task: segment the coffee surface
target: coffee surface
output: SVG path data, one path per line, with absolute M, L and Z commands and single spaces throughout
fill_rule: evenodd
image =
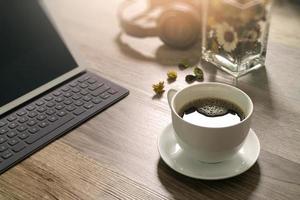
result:
M 233 103 L 226 100 L 214 98 L 206 98 L 204 99 L 199 99 L 188 103 L 180 110 L 179 115 L 186 121 L 196 125 L 208 127 L 223 127 L 233 125 L 238 123 L 245 118 L 244 112 L 238 106 Z

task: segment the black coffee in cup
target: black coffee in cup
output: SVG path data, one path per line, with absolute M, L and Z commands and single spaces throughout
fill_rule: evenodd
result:
M 238 123 L 244 119 L 245 115 L 241 108 L 235 104 L 229 101 L 223 99 L 215 98 L 205 98 L 201 99 L 195 100 L 188 103 L 182 107 L 178 114 L 186 121 L 196 125 L 208 127 L 224 127 L 234 125 Z

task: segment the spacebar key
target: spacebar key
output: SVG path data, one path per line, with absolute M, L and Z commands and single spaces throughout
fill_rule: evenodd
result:
M 52 124 L 46 128 L 41 130 L 38 132 L 30 136 L 25 142 L 29 144 L 31 144 L 35 142 L 45 136 L 61 126 L 68 122 L 74 118 L 73 116 L 69 114 L 64 117 L 57 120 L 57 122 Z

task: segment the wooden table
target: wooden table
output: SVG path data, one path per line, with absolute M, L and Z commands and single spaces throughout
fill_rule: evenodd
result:
M 106 77 L 130 89 L 130 96 L 87 122 L 3 174 L 0 178 L 0 199 L 100 199 L 172 199 L 176 200 L 187 199 L 219 199 L 223 200 L 266 199 L 271 200 L 288 199 L 295 200 L 300 199 L 300 63 L 300 6 L 294 1 L 278 1 L 273 13 L 268 49 L 266 68 L 250 74 L 240 79 L 236 85 L 250 95 L 254 102 L 255 108 L 252 127 L 260 139 L 262 149 L 258 162 L 247 172 L 234 178 L 220 181 L 205 181 L 188 178 L 173 171 L 161 160 L 157 150 L 157 137 L 170 122 L 170 114 L 165 95 L 161 98 L 153 98 L 152 84 L 166 78 L 166 72 L 171 69 L 175 69 L 179 58 L 186 57 L 198 62 L 199 55 L 196 47 L 187 51 L 175 51 L 166 47 L 157 39 L 137 40 L 121 34 L 115 12 L 120 1 L 90 0 L 48 0 L 49 6 L 59 26 L 78 46 L 81 53 L 90 66 L 90 70 Z M 205 81 L 213 81 L 233 83 L 233 78 L 211 66 L 203 65 L 205 73 Z M 175 83 L 166 85 L 167 89 L 179 86 L 187 86 L 183 78 L 190 70 L 179 71 L 179 79 Z

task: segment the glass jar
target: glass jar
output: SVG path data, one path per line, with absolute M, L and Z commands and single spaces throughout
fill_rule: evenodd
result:
M 205 3 L 204 9 L 202 45 L 202 58 L 207 61 L 213 64 L 219 68 L 227 72 L 235 77 L 239 77 L 253 70 L 264 66 L 266 54 L 266 50 L 269 27 L 270 19 L 271 0 L 207 0 Z

